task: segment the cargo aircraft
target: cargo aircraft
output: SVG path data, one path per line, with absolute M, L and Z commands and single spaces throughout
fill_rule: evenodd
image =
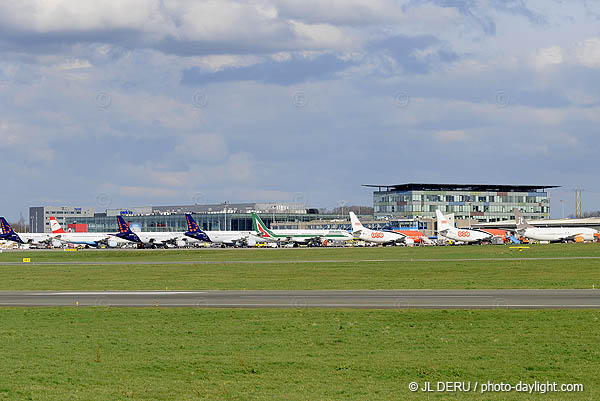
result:
M 363 226 L 354 212 L 349 212 L 352 228 L 352 232 L 353 238 L 373 243 L 387 245 L 394 245 L 404 243 L 406 243 L 406 235 L 391 231 L 379 230 L 372 230 Z M 414 240 L 409 240 L 410 244 L 414 244 Z
M 438 233 L 447 238 L 456 241 L 468 243 L 479 243 L 490 240 L 495 236 L 492 234 L 481 230 L 460 228 L 460 229 L 450 225 L 447 219 L 439 209 L 436 210 L 437 222 L 437 229 Z
M 517 232 L 518 235 L 523 236 L 529 239 L 540 241 L 558 242 L 581 241 L 594 241 L 598 236 L 598 231 L 592 228 L 576 227 L 535 227 L 528 223 L 518 209 L 513 210 L 515 216 L 515 220 Z

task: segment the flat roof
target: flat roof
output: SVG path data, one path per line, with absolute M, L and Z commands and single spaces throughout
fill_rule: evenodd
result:
M 513 185 L 491 184 L 438 184 L 416 183 L 406 183 L 408 184 L 386 185 L 363 184 L 361 186 L 377 188 L 381 191 L 383 187 L 387 191 L 413 191 L 418 190 L 423 191 L 430 190 L 441 191 L 445 190 L 456 191 L 470 191 L 483 192 L 487 191 L 492 192 L 533 192 L 542 189 L 558 188 L 561 186 L 553 186 L 545 185 L 541 186 L 537 185 Z

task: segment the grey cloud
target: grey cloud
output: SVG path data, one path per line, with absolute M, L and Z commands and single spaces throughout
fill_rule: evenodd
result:
M 390 37 L 372 42 L 367 49 L 373 51 L 384 51 L 390 54 L 402 67 L 407 72 L 411 73 L 424 74 L 430 71 L 433 64 L 441 62 L 452 62 L 459 60 L 459 55 L 450 50 L 442 48 L 425 57 L 418 57 L 416 51 L 425 49 L 434 45 L 442 45 L 442 42 L 437 38 L 433 36 L 415 36 L 413 37 L 401 35 Z
M 372 193 L 359 185 L 368 182 L 396 183 L 406 181 L 460 181 L 521 183 L 524 170 L 533 182 L 580 185 L 595 191 L 595 161 L 599 151 L 594 96 L 600 92 L 600 70 L 573 66 L 568 61 L 539 72 L 528 67 L 526 56 L 536 50 L 523 45 L 510 63 L 512 44 L 500 35 L 491 40 L 479 32 L 496 33 L 492 10 L 500 10 L 503 18 L 536 19 L 520 1 L 486 3 L 490 9 L 479 8 L 480 2 L 439 1 L 435 3 L 457 8 L 477 30 L 477 44 L 452 32 L 446 37 L 423 26 L 415 36 L 399 35 L 393 26 L 365 27 L 352 59 L 342 58 L 338 49 L 325 49 L 320 57 L 306 58 L 296 54 L 288 61 L 275 61 L 264 54 L 283 49 L 304 49 L 293 34 L 282 28 L 277 35 L 249 36 L 243 39 L 227 35 L 214 41 L 180 41 L 176 37 L 151 41 L 143 34 L 128 31 L 68 32 L 40 35 L 2 31 L 0 121 L 7 128 L 0 133 L 6 191 L 19 196 L 0 198 L 1 212 L 14 216 L 26 206 L 47 203 L 93 204 L 98 193 L 110 192 L 115 207 L 157 203 L 189 203 L 192 193 L 200 191 L 216 201 L 250 201 L 248 193 L 302 192 L 314 205 L 335 205 L 338 199 L 369 205 Z M 226 68 L 213 72 L 190 66 L 192 54 L 249 53 L 262 62 L 248 67 Z M 92 66 L 82 72 L 64 71 L 57 67 L 65 60 L 88 60 Z M 192 97 L 197 86 L 202 86 L 210 100 L 204 107 L 194 107 Z M 440 140 L 439 131 L 465 131 L 462 140 Z M 110 107 L 100 108 L 94 101 L 100 91 L 112 96 Z M 356 168 L 356 160 L 377 161 L 368 169 Z M 457 179 L 458 166 L 472 167 L 473 163 L 487 168 L 471 168 Z M 499 91 L 508 94 L 508 104 L 495 104 Z M 408 102 L 399 105 L 394 95 L 401 91 L 407 94 Z M 301 91 L 307 102 L 295 105 L 293 95 Z M 545 35 L 536 21 L 529 29 Z M 565 40 L 575 42 L 586 39 L 575 34 Z M 379 68 L 381 62 L 392 57 L 396 62 Z M 234 175 L 249 165 L 253 171 Z M 442 169 L 439 160 L 456 168 Z M 136 189 L 126 193 L 118 189 L 128 186 Z M 158 191 L 146 194 L 143 188 L 154 188 Z M 250 176 L 250 184 L 238 179 Z
M 501 11 L 515 15 L 519 15 L 525 17 L 531 22 L 535 24 L 546 24 L 547 22 L 545 18 L 528 7 L 527 8 L 526 4 L 524 0 L 493 0 L 491 3 L 491 7 Z
M 307 81 L 330 79 L 337 73 L 353 64 L 349 61 L 342 60 L 332 54 L 324 54 L 313 59 L 297 57 L 284 61 L 271 60 L 247 67 L 228 68 L 215 72 L 208 72 L 196 67 L 184 70 L 181 82 L 183 85 L 192 86 L 204 85 L 212 83 L 232 81 L 252 81 L 282 85 L 290 85 Z
M 487 15 L 486 10 L 482 10 L 476 0 L 413 0 L 412 3 L 423 4 L 432 3 L 442 7 L 449 7 L 457 9 L 461 14 L 467 17 L 482 29 L 487 35 L 496 35 L 496 23 L 491 17 Z

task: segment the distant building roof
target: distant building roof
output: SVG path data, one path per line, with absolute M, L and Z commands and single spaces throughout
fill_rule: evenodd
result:
M 442 191 L 446 190 L 455 191 L 473 191 L 482 192 L 486 191 L 497 192 L 533 192 L 542 189 L 558 188 L 559 186 L 518 185 L 481 184 L 436 184 L 414 183 L 407 183 L 409 184 L 386 185 L 380 185 L 364 184 L 361 186 L 377 188 L 381 191 L 383 187 L 387 191 L 425 191 L 429 190 Z

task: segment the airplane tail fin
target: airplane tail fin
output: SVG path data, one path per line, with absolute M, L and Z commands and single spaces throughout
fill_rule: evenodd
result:
M 0 217 L 0 227 L 2 230 L 3 235 L 8 235 L 16 233 L 14 231 L 10 225 L 6 220 L 4 217 Z
M 0 233 L 0 239 L 14 241 L 18 243 L 23 244 L 25 243 L 20 237 L 13 229 L 4 217 L 0 217 L 0 226 L 2 233 L 1 235 Z
M 51 231 L 54 234 L 60 234 L 65 233 L 65 232 L 54 216 L 50 216 L 49 219 L 50 219 Z
M 437 228 L 438 232 L 448 231 L 451 227 L 445 215 L 438 209 L 436 209 L 437 224 Z
M 514 208 L 513 211 L 515 216 L 515 220 L 516 226 L 517 231 L 522 231 L 528 228 L 532 228 L 533 226 L 529 224 L 521 213 L 517 208 Z
M 116 216 L 117 218 L 119 233 L 122 234 L 127 234 L 132 233 L 132 232 L 128 223 L 126 222 L 125 221 L 122 216 Z
M 187 213 L 189 214 L 184 215 L 186 216 L 187 225 L 189 233 L 190 232 L 196 232 L 200 231 L 200 229 L 197 223 L 193 218 L 191 214 Z
M 362 230 L 364 227 L 354 212 L 349 212 L 352 227 L 352 231 L 354 232 Z
M 202 231 L 197 223 L 193 218 L 191 214 L 187 213 L 186 218 L 188 230 L 185 234 L 196 239 L 207 242 L 212 242 L 206 233 Z
M 265 238 L 275 238 L 275 234 L 268 228 L 266 226 L 258 215 L 257 213 L 253 212 L 250 214 L 252 215 L 253 229 L 254 231 L 258 233 L 260 237 Z

